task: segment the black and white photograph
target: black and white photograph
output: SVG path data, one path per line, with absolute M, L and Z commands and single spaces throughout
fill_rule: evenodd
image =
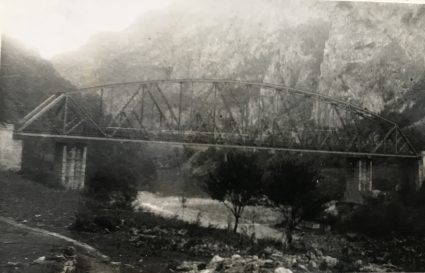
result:
M 0 273 L 327 273 L 360 272 L 425 272 L 425 0 L 54 0 L 0 0 Z

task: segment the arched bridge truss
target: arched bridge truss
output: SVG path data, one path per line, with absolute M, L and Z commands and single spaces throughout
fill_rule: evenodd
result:
M 304 152 L 314 152 L 366 156 L 416 157 L 416 152 L 396 123 L 382 117 L 362 108 L 322 94 L 272 84 L 223 80 L 209 80 L 181 79 L 179 80 L 162 80 L 120 83 L 85 88 L 73 91 L 54 94 L 33 110 L 20 121 L 15 132 L 16 136 L 37 136 L 81 140 L 100 140 L 142 142 L 159 142 L 261 149 L 273 149 Z

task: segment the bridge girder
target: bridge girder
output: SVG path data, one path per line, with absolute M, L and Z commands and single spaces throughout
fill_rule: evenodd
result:
M 415 157 L 416 151 L 397 124 L 368 110 L 331 97 L 316 93 L 273 84 L 225 80 L 187 79 L 161 80 L 121 83 L 90 87 L 53 95 L 23 118 L 17 127 L 16 135 L 55 137 L 59 138 L 147 142 L 161 142 L 241 148 L 276 149 L 292 151 L 319 152 L 353 155 Z

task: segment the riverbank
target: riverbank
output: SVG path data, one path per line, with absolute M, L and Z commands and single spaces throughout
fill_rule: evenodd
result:
M 151 273 L 183 271 L 196 265 L 198 271 L 207 266 L 218 265 L 210 260 L 217 255 L 222 257 L 222 265 L 231 267 L 221 272 L 243 272 L 245 264 L 258 265 L 265 272 L 271 272 L 282 266 L 294 272 L 336 272 L 390 269 L 394 271 L 413 270 L 420 271 L 425 268 L 422 257 L 415 254 L 422 253 L 423 242 L 405 239 L 394 239 L 388 242 L 381 242 L 356 234 L 340 234 L 330 231 L 302 229 L 296 231 L 293 247 L 286 251 L 278 241 L 256 238 L 242 234 L 235 234 L 208 221 L 215 213 L 220 215 L 221 224 L 229 219 L 221 203 L 205 199 L 189 199 L 183 214 L 175 213 L 179 208 L 179 197 L 163 197 L 149 193 L 142 193 L 143 203 L 153 208 L 159 206 L 170 215 L 164 217 L 157 211 L 148 211 L 143 205 L 139 211 L 109 210 L 88 206 L 88 202 L 76 192 L 51 189 L 24 178 L 16 174 L 0 172 L 0 216 L 8 218 L 25 225 L 55 232 L 90 245 L 110 257 L 110 264 L 123 273 L 147 272 Z M 276 221 L 271 211 L 257 217 L 257 212 L 251 211 L 246 216 L 244 224 L 255 219 L 262 225 Z M 202 215 L 200 221 L 191 221 L 200 211 Z M 1 260 L 0 267 L 6 267 L 8 260 Z M 29 259 L 44 256 L 42 252 Z

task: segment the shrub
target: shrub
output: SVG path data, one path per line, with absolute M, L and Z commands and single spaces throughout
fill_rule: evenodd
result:
M 108 166 L 102 169 L 99 169 L 91 179 L 86 188 L 86 193 L 94 199 L 103 203 L 109 207 L 126 208 L 130 208 L 132 203 L 137 195 L 137 173 L 125 168 Z
M 281 210 L 285 219 L 285 231 L 289 245 L 292 241 L 292 234 L 298 224 L 304 219 L 310 219 L 316 216 L 321 210 L 321 206 L 326 199 L 320 197 L 318 190 L 319 176 L 317 170 L 314 169 L 312 163 L 299 161 L 295 162 L 290 160 L 280 159 L 275 159 L 270 164 L 264 177 L 266 188 L 266 194 Z
M 365 205 L 363 205 L 354 210 L 348 218 L 340 220 L 337 227 L 343 231 L 352 231 L 362 233 L 372 237 L 381 238 L 397 235 L 398 236 L 421 236 L 425 235 L 425 207 L 406 204 L 400 196 L 399 194 L 394 193 L 385 198 L 381 199 L 373 198 L 368 198 Z
M 223 155 L 221 160 L 218 164 L 217 168 L 210 172 L 209 175 L 205 181 L 205 189 L 212 198 L 220 201 L 227 207 L 234 217 L 235 221 L 233 231 L 236 232 L 238 227 L 239 220 L 243 213 L 245 207 L 256 197 L 261 193 L 261 171 L 257 166 L 255 156 L 241 153 L 229 153 L 227 156 Z
M 156 174 L 155 166 L 152 161 L 143 149 L 139 146 L 127 144 L 109 145 L 102 144 L 91 148 L 91 155 L 88 162 L 90 162 L 88 179 L 86 185 L 86 196 L 94 199 L 109 207 L 122 208 L 130 208 L 132 203 L 137 196 L 138 189 L 143 184 L 147 184 L 153 179 Z

